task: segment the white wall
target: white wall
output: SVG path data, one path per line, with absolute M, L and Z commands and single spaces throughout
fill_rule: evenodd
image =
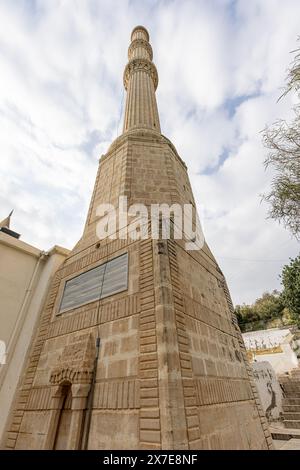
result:
M 274 370 L 269 362 L 264 361 L 262 362 L 255 362 L 251 364 L 253 368 L 254 377 L 260 398 L 263 409 L 265 411 L 268 421 L 273 421 L 279 419 L 282 412 L 282 392 Z
M 51 278 L 66 257 L 69 251 L 59 247 L 55 247 L 47 254 L 36 248 L 6 234 L 0 232 L 0 339 L 6 343 L 6 364 L 0 366 L 0 443 L 3 438 L 3 434 L 25 361 L 33 333 L 43 306 Z
M 296 355 L 289 344 L 282 344 L 281 347 L 283 351 L 282 353 L 266 354 L 259 354 L 255 355 L 255 360 L 258 362 L 262 362 L 267 361 L 271 364 L 277 375 L 280 374 L 291 371 L 293 369 L 298 367 L 298 360 Z
M 37 249 L 18 240 L 0 231 L 0 340 L 5 341 L 7 348 L 14 334 L 14 330 L 29 284 L 34 272 L 41 252 Z
M 253 349 L 254 347 L 258 349 L 262 349 L 274 347 L 281 345 L 288 337 L 292 338 L 291 332 L 289 328 L 272 328 L 270 329 L 253 331 L 244 333 L 242 335 L 247 349 Z
M 293 343 L 293 335 L 289 328 L 274 328 L 272 329 L 262 330 L 251 332 L 243 333 L 243 339 L 247 350 L 253 351 L 254 359 L 258 362 L 268 361 L 274 369 L 277 375 L 287 372 L 294 368 L 298 367 L 298 361 L 297 356 L 292 347 Z M 271 348 L 280 348 L 282 352 L 271 352 Z

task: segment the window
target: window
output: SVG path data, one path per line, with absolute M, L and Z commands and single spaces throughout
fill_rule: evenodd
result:
M 77 276 L 67 281 L 65 284 L 64 290 L 60 306 L 60 313 L 90 302 L 104 298 L 127 289 L 128 273 L 128 254 L 126 253 L 84 273 Z

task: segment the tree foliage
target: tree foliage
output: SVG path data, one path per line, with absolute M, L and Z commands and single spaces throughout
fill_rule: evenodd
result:
M 281 326 L 285 324 L 290 324 L 292 320 L 289 314 L 285 308 L 285 305 L 280 293 L 276 290 L 271 293 L 266 292 L 251 305 L 237 305 L 235 309 L 239 325 L 242 331 L 249 331 L 269 328 L 273 326 Z
M 281 277 L 282 281 L 283 288 L 282 297 L 285 306 L 289 309 L 297 323 L 300 324 L 300 255 L 294 259 L 291 259 L 289 265 L 285 265 L 283 269 Z
M 293 51 L 292 51 L 295 55 L 290 68 L 288 72 L 287 78 L 287 82 L 283 96 L 290 92 L 290 91 L 294 90 L 299 93 L 300 89 L 300 48 Z M 300 39 L 299 37 L 298 40 Z
M 272 126 L 263 130 L 263 141 L 264 145 L 269 151 L 267 158 L 265 160 L 265 166 L 272 168 L 275 172 L 271 185 L 271 190 L 262 197 L 270 204 L 269 217 L 281 222 L 298 240 L 300 237 L 300 104 L 298 103 L 294 108 L 295 117 L 293 121 L 289 123 L 284 120 L 278 120 Z M 291 90 L 295 91 L 300 99 L 300 49 L 296 49 L 295 56 L 292 65 L 288 73 L 286 89 L 282 96 L 286 95 Z
M 281 276 L 281 282 L 283 286 L 283 290 L 281 293 L 275 290 L 271 293 L 266 292 L 251 305 L 236 305 L 235 312 L 242 332 L 248 331 L 252 331 L 287 325 L 296 324 L 300 328 L 300 254 L 294 259 L 290 259 L 290 263 L 283 267 Z

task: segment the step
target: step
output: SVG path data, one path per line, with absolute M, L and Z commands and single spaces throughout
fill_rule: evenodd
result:
M 298 405 L 287 405 L 283 404 L 282 407 L 284 412 L 291 413 L 300 413 L 300 404 Z
M 277 425 L 273 424 L 270 423 L 269 428 L 269 430 L 273 439 L 278 440 L 288 440 L 294 438 L 298 439 L 300 442 L 300 429 L 298 429 L 288 428 L 284 427 L 282 423 L 280 425 L 276 424 Z
M 284 418 L 284 420 L 295 420 L 300 421 L 300 412 L 296 413 L 298 412 L 285 412 L 283 416 Z
M 297 374 L 282 376 L 281 376 L 277 379 L 281 382 L 294 381 L 296 382 L 300 380 L 300 376 L 297 372 Z
M 296 386 L 299 386 L 300 384 L 300 377 L 294 377 L 296 376 L 292 377 L 291 377 L 287 380 L 282 380 L 281 383 L 285 385 L 288 384 L 292 384 Z
M 276 450 L 284 451 L 287 450 L 300 450 L 300 443 L 299 439 L 295 439 L 293 438 L 289 440 L 284 442 L 276 441 L 273 443 L 275 447 Z
M 296 381 L 283 382 L 281 383 L 284 390 L 290 390 L 299 391 L 300 389 L 300 380 L 298 380 Z
M 296 398 L 300 399 L 300 392 L 290 391 L 285 391 L 284 398 L 292 399 Z
M 286 428 L 300 429 L 300 420 L 284 420 L 284 424 Z
M 282 401 L 282 405 L 300 405 L 300 398 L 294 398 L 290 397 L 292 398 L 284 397 Z

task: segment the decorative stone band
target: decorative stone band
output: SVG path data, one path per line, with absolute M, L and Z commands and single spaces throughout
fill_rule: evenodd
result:
M 67 382 L 74 384 L 87 384 L 91 383 L 93 371 L 92 369 L 68 368 L 59 368 L 52 371 L 50 377 L 50 383 L 53 385 L 58 385 L 63 384 Z
M 145 48 L 147 51 L 149 55 L 149 58 L 152 62 L 153 56 L 153 52 L 150 43 L 143 39 L 136 39 L 132 41 L 128 49 L 128 55 L 129 59 L 131 59 L 133 52 L 136 48 L 141 47 Z
M 147 73 L 152 79 L 153 81 L 155 90 L 157 89 L 158 83 L 158 74 L 155 66 L 150 60 L 144 59 L 134 59 L 130 61 L 129 61 L 125 68 L 124 72 L 123 81 L 125 89 L 127 90 L 129 80 L 132 74 L 137 71 L 143 71 Z

